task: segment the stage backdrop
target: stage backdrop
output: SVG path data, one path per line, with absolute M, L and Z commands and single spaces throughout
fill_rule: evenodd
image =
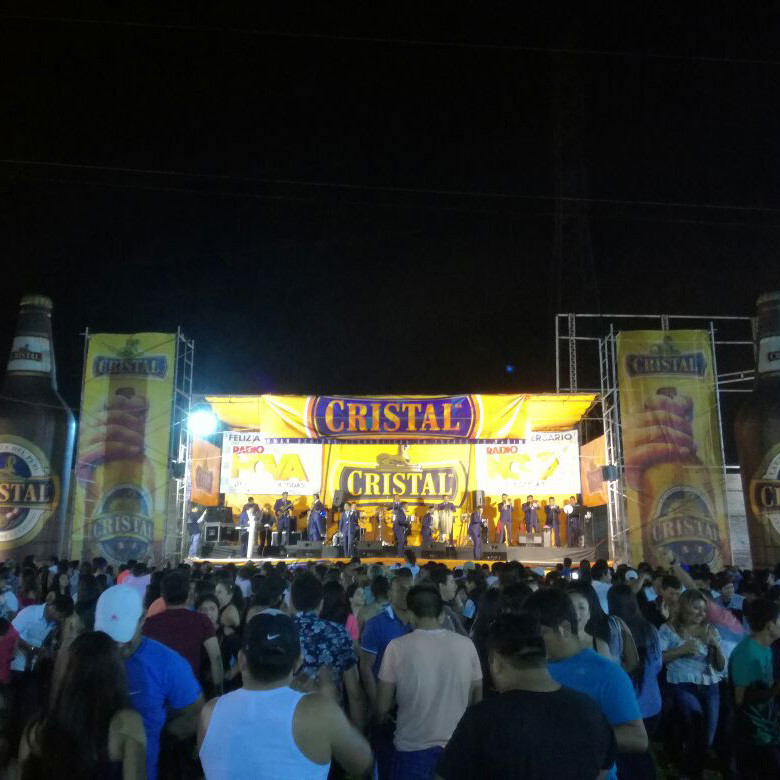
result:
M 89 560 L 100 555 L 113 563 L 162 555 L 169 479 L 171 423 L 177 339 L 175 335 L 162 333 L 106 334 L 89 334 L 85 364 L 76 467 L 71 558 Z
M 220 487 L 220 473 L 221 451 L 217 446 L 205 440 L 195 437 L 192 443 L 191 488 L 191 501 L 204 506 L 218 506 Z
M 396 495 L 406 504 L 407 513 L 414 515 L 411 544 L 419 544 L 419 522 L 426 509 L 447 501 L 455 505 L 454 538 L 466 541 L 465 518 L 473 508 L 473 490 L 485 490 L 484 512 L 490 523 L 492 539 L 501 494 L 505 492 L 515 500 L 515 534 L 520 530 L 521 505 L 529 492 L 544 502 L 553 495 L 560 506 L 571 495 L 580 492 L 577 431 L 533 435 L 532 441 L 513 440 L 509 443 L 488 444 L 482 443 L 391 442 L 362 443 L 331 441 L 320 443 L 305 439 L 280 441 L 266 438 L 259 432 L 244 431 L 224 433 L 220 490 L 226 494 L 226 503 L 237 512 L 250 495 L 261 504 L 272 504 L 286 489 L 293 504 L 299 530 L 304 528 L 313 493 L 318 492 L 326 506 L 331 507 L 337 490 L 343 499 L 356 503 L 369 538 L 392 540 L 390 505 Z M 543 504 L 539 515 L 543 523 Z
M 603 480 L 602 467 L 606 465 L 605 437 L 602 435 L 580 446 L 580 460 L 582 491 L 582 502 L 584 506 L 589 507 L 604 506 L 607 502 L 607 483 Z
M 669 552 L 687 564 L 708 563 L 714 572 L 730 561 L 723 465 L 710 334 L 705 331 L 682 330 L 678 331 L 640 331 L 619 333 L 617 343 L 618 371 L 629 539 L 633 563 L 646 560 L 655 565 L 663 565 Z

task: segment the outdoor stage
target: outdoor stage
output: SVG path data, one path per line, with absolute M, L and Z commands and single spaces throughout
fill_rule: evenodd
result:
M 592 564 L 596 555 L 595 547 L 546 547 L 514 546 L 507 548 L 502 545 L 498 554 L 504 553 L 504 557 L 498 558 L 494 552 L 490 558 L 483 558 L 475 562 L 490 565 L 498 560 L 518 561 L 527 567 L 535 568 L 552 569 L 567 556 L 575 563 L 587 558 Z M 210 557 L 195 557 L 186 559 L 192 563 L 210 563 L 216 565 L 225 565 L 231 563 L 240 566 L 250 561 L 247 557 L 233 557 L 232 553 L 239 551 L 237 547 L 226 545 L 216 547 Z M 289 565 L 322 562 L 332 564 L 339 562 L 347 563 L 351 558 L 314 556 L 298 557 L 291 553 L 289 557 L 254 557 L 250 560 L 255 564 L 284 562 Z M 474 561 L 472 547 L 459 547 L 454 549 L 457 557 L 444 557 L 428 558 L 420 556 L 420 548 L 410 548 L 417 557 L 418 565 L 422 565 L 430 560 L 444 564 L 451 568 L 458 568 L 468 561 Z M 405 563 L 404 559 L 393 555 L 373 554 L 360 558 L 363 564 L 378 563 L 388 565 Z

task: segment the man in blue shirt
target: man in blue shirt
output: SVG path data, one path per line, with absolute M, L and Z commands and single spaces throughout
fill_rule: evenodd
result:
M 551 677 L 562 685 L 591 696 L 596 702 L 612 727 L 615 735 L 618 753 L 646 753 L 648 746 L 648 739 L 631 680 L 618 664 L 599 655 L 590 649 L 582 649 L 577 634 L 577 619 L 573 604 L 565 592 L 555 589 L 544 589 L 531 594 L 523 607 L 537 617 L 540 623 L 549 661 L 548 667 Z M 617 780 L 616 766 L 612 766 L 608 776 L 612 780 Z
M 376 701 L 376 684 L 385 650 L 391 641 L 412 631 L 410 612 L 407 605 L 407 595 L 413 584 L 413 575 L 409 568 L 403 567 L 395 571 L 390 588 L 390 604 L 378 614 L 366 622 L 360 640 L 360 675 L 369 703 L 372 711 Z M 393 726 L 374 726 L 371 743 L 375 753 L 380 780 L 384 780 L 389 777 L 393 751 Z
M 153 780 L 157 778 L 161 736 L 164 729 L 175 738 L 182 741 L 194 737 L 203 700 L 200 687 L 188 662 L 181 656 L 164 645 L 141 635 L 144 612 L 140 596 L 136 590 L 127 585 L 118 585 L 105 590 L 98 600 L 95 617 L 95 630 L 107 633 L 118 645 L 125 661 L 128 690 L 132 706 L 142 716 L 147 738 L 147 779 Z

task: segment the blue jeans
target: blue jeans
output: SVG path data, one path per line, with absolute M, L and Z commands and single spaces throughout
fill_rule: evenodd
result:
M 417 751 L 402 751 L 394 750 L 390 776 L 390 780 L 431 780 L 437 762 L 445 750 L 441 747 L 435 747 Z
M 669 683 L 669 689 L 681 721 L 684 756 L 689 774 L 696 776 L 701 773 L 701 769 L 709 748 L 712 747 L 718 724 L 719 706 L 719 688 L 718 684 L 704 685 L 689 683 Z

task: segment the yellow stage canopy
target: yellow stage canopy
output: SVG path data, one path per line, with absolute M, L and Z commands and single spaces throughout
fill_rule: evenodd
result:
M 575 394 L 468 394 L 441 396 L 379 396 L 209 395 L 205 398 L 221 421 L 232 429 L 258 431 L 268 438 L 343 439 L 435 439 L 458 440 L 527 438 L 532 431 L 560 431 L 574 428 L 598 397 L 589 393 Z

